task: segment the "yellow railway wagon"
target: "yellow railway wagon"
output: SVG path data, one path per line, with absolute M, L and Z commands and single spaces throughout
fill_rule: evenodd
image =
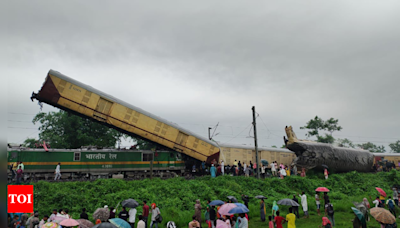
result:
M 396 168 L 396 169 L 400 169 L 400 153 L 373 153 L 374 157 L 374 164 L 378 161 L 382 160 L 386 160 L 395 164 Z
M 236 159 L 238 163 L 239 162 L 249 164 L 250 162 L 255 163 L 256 159 L 255 150 L 254 146 L 239 145 L 227 144 L 220 144 L 221 151 L 220 154 L 220 159 L 223 160 L 226 165 L 232 165 Z M 270 163 L 273 161 L 277 161 L 279 165 L 281 163 L 285 165 L 290 165 L 296 157 L 295 153 L 289 150 L 285 149 L 276 148 L 258 147 L 259 155 L 259 165 L 261 165 L 261 159 L 265 159 Z
M 95 120 L 129 135 L 146 139 L 161 145 L 202 161 L 210 161 L 219 157 L 219 148 L 217 144 L 201 136 L 184 129 L 177 125 L 111 96 L 91 87 L 66 76 L 54 70 L 50 70 L 42 87 L 38 94 L 33 93 L 31 99 L 36 99 L 40 101 L 81 116 Z

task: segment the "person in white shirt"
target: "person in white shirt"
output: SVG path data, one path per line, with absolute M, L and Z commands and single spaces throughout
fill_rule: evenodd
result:
M 139 215 L 139 220 L 137 224 L 137 228 L 145 228 L 145 224 L 146 225 L 144 221 L 143 220 L 143 216 L 141 215 Z
M 306 218 L 308 218 L 309 217 L 308 210 L 307 195 L 306 197 L 305 192 L 302 192 L 302 194 L 298 196 L 301 198 L 301 203 L 305 217 Z
M 262 178 L 265 178 L 265 171 L 266 167 L 264 165 L 262 166 L 261 167 L 261 174 Z
M 247 166 L 246 163 L 243 163 L 243 171 L 246 171 Z
M 47 222 L 49 217 L 47 216 L 49 215 L 44 215 L 43 219 L 39 222 L 39 226 L 40 228 Z
M 58 165 L 56 167 L 55 172 L 55 176 L 54 180 L 59 180 L 61 177 L 60 167 L 60 163 L 58 163 Z
M 222 159 L 221 161 L 221 172 L 223 176 L 224 174 L 224 163 Z
M 53 213 L 50 215 L 49 222 L 51 222 L 55 219 L 54 218 L 57 214 L 57 210 L 55 209 L 53 209 Z
M 276 176 L 276 167 L 274 162 L 272 162 L 271 165 L 271 171 L 273 176 Z
M 281 179 L 285 179 L 284 178 L 287 174 L 285 169 L 283 168 L 281 168 L 280 171 Z
M 315 197 L 317 209 L 318 215 L 322 215 L 320 213 L 320 203 L 319 192 L 316 192 Z
M 379 203 L 380 203 L 379 197 L 377 197 L 373 202 L 372 200 L 373 205 L 374 203 L 376 208 L 379 207 Z
M 248 228 L 248 221 L 246 217 L 245 218 L 245 214 L 241 213 L 243 214 L 238 215 L 240 216 L 240 222 L 238 227 L 241 228 Z
M 20 161 L 18 166 L 17 167 L 17 171 L 20 167 L 24 172 L 24 165 L 22 161 Z
M 128 213 L 129 216 L 128 221 L 131 226 L 131 228 L 134 228 L 135 223 L 135 219 L 137 211 L 136 208 L 131 208 Z

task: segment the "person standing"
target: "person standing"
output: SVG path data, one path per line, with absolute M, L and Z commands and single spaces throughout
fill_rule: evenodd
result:
M 40 222 L 39 217 L 39 213 L 37 212 L 35 213 L 34 214 L 34 215 L 29 224 L 29 227 L 27 228 L 36 228 L 39 224 Z
M 301 173 L 301 177 L 306 177 L 306 171 L 304 167 L 303 166 Z
M 61 178 L 60 165 L 62 163 L 58 163 L 57 167 L 56 165 L 55 174 L 55 178 L 54 179 L 55 181 L 60 179 Z
M 126 221 L 128 221 L 128 216 L 129 218 L 128 212 L 127 212 L 125 207 L 122 207 L 122 211 L 119 213 L 118 217 Z
M 272 217 L 273 219 L 278 215 L 276 214 L 279 210 L 279 208 L 276 201 L 273 201 L 272 212 Z
M 244 201 L 244 205 L 248 208 L 249 196 L 242 194 L 242 200 Z
M 280 168 L 280 170 L 281 180 L 282 178 L 283 180 L 286 175 L 286 170 L 284 168 Z
M 326 203 L 325 208 L 325 214 L 329 216 L 328 217 L 332 224 L 332 226 L 335 226 L 334 215 L 334 211 L 333 206 L 330 202 L 329 199 Z
M 329 173 L 327 169 L 325 167 L 324 172 L 324 174 L 326 181 L 328 178 Z
M 110 207 L 110 212 L 109 219 L 115 218 L 115 214 L 116 210 L 115 211 L 114 207 Z
M 245 176 L 248 177 L 249 177 L 250 167 L 248 167 L 244 162 L 244 168 Z
M 53 211 L 51 215 L 50 214 L 49 222 L 55 221 L 54 220 L 54 219 L 57 215 L 57 209 L 53 209 Z
M 292 170 L 293 170 L 293 175 L 297 176 L 297 167 L 294 163 Z
M 194 215 L 192 216 L 192 220 L 193 221 L 189 222 L 188 227 L 191 228 L 198 228 L 200 227 L 200 223 L 196 220 L 196 215 Z
M 265 171 L 266 167 L 264 165 L 262 166 L 261 167 L 261 176 L 264 180 L 265 176 Z
M 328 196 L 327 192 L 324 192 L 324 198 L 323 196 L 324 200 L 324 204 L 323 208 L 325 208 L 325 206 L 329 200 L 329 196 Z
M 24 172 L 24 165 L 22 161 L 20 161 L 18 166 L 17 169 L 21 168 Z
M 139 215 L 139 220 L 137 226 L 137 228 L 145 228 L 146 226 L 145 222 L 143 220 L 143 216 L 141 215 Z
M 209 210 L 210 219 L 211 225 L 212 228 L 215 228 L 216 215 L 215 206 L 211 206 Z
M 142 214 L 143 218 L 142 219 L 145 224 L 145 228 L 147 228 L 148 219 L 149 213 L 149 206 L 147 205 L 147 201 L 144 200 L 143 203 L 143 210 Z
M 392 197 L 394 201 L 396 206 L 399 206 L 399 203 L 398 205 L 399 201 L 399 197 L 398 199 L 399 192 L 398 194 L 397 188 L 393 188 L 392 191 L 393 189 L 393 197 Z
M 49 215 L 44 215 L 43 219 L 39 222 L 39 228 L 40 228 L 47 222 L 49 217 L 47 216 Z
M 158 207 L 157 208 L 155 203 L 152 203 L 151 206 L 151 211 L 152 215 L 151 219 L 151 223 L 150 227 L 153 228 L 153 226 L 154 224 L 156 228 L 158 228 L 158 221 L 156 219 L 157 215 L 161 214 L 160 213 L 160 211 Z
M 211 173 L 211 177 L 214 178 L 216 177 L 216 169 L 214 165 L 215 164 L 211 164 L 210 173 Z
M 391 198 L 391 196 L 389 196 L 388 201 L 387 199 L 386 203 L 388 206 L 389 210 L 394 216 L 395 218 L 396 216 L 395 207 L 395 203 Z
M 266 213 L 266 209 L 264 201 L 264 199 L 261 199 L 260 204 L 260 217 L 262 222 L 264 222 L 266 218 L 265 219 Z
M 276 213 L 277 215 L 274 219 L 275 225 L 276 223 L 276 228 L 283 228 L 282 224 L 286 221 L 285 218 L 281 217 L 279 211 Z
M 290 176 L 291 174 L 289 166 L 285 166 L 286 176 Z
M 292 208 L 289 208 L 289 214 L 286 215 L 286 220 L 288 223 L 288 224 L 287 228 L 296 228 L 295 222 L 296 218 L 295 214 L 292 213 Z
M 257 163 L 253 163 L 252 169 L 253 167 L 254 175 L 258 174 L 257 173 Z
M 320 201 L 319 192 L 316 192 L 315 194 L 315 198 L 316 202 L 317 212 L 319 216 L 321 215 L 320 212 Z
M 220 165 L 221 163 L 221 174 L 224 175 L 225 171 L 224 161 L 222 159 Z
M 197 221 L 201 224 L 201 211 L 202 207 L 201 206 L 200 201 L 201 200 L 197 199 L 195 204 L 194 206 L 195 210 L 195 214 L 194 215 Z
M 306 218 L 310 217 L 309 216 L 308 212 L 308 208 L 307 197 L 304 191 L 303 191 L 301 195 L 299 195 L 301 199 L 301 203 L 303 210 L 305 219 Z
M 297 216 L 295 217 L 300 218 L 299 213 L 299 209 L 298 211 L 299 206 L 294 206 L 292 207 L 293 209 L 293 213 Z M 297 203 L 299 203 L 297 197 L 296 199 L 296 195 L 293 195 L 293 199 L 291 199 Z
M 17 177 L 16 181 L 17 179 L 16 183 L 18 186 L 21 182 L 23 174 L 23 171 L 20 166 L 17 171 L 17 175 L 16 179 Z
M 248 228 L 248 222 L 247 218 L 246 218 L 244 213 L 240 213 L 242 214 L 239 214 L 240 218 L 240 222 L 238 228 Z
M 131 226 L 131 228 L 134 228 L 135 224 L 135 220 L 137 211 L 136 208 L 131 208 L 128 213 L 129 214 L 129 218 L 128 221 Z
M 271 165 L 271 171 L 273 176 L 276 176 L 276 169 L 275 162 L 272 162 Z
M 86 212 L 86 208 L 84 208 L 83 207 L 82 212 L 80 215 L 80 219 L 84 219 L 88 220 L 88 214 Z

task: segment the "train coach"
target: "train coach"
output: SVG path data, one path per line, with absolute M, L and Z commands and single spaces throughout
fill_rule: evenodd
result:
M 185 171 L 185 163 L 181 158 L 181 154 L 173 151 L 157 151 L 157 152 L 141 150 L 126 150 L 104 149 L 50 149 L 46 151 L 43 149 L 17 148 L 8 148 L 8 164 L 10 165 L 21 160 L 24 165 L 24 180 L 49 180 L 53 178 L 55 169 L 58 163 L 61 163 L 61 169 L 62 179 L 81 180 L 88 180 L 100 178 L 108 178 L 117 176 L 130 179 L 142 179 L 150 176 L 150 163 L 153 159 L 153 169 L 155 177 L 168 178 L 180 175 Z

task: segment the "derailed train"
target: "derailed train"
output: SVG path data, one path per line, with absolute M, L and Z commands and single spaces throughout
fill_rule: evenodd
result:
M 185 129 L 175 124 L 111 96 L 68 77 L 54 70 L 50 70 L 42 87 L 38 93 L 32 93 L 31 100 L 36 99 L 40 102 L 46 103 L 79 116 L 90 119 L 129 135 L 151 141 L 168 151 L 171 150 L 182 154 L 182 156 L 209 163 L 214 160 L 224 160 L 226 164 L 231 164 L 235 160 L 249 163 L 250 159 L 255 163 L 255 151 L 251 146 L 221 145 L 217 143 Z M 326 159 L 332 159 L 336 161 L 334 164 L 340 165 L 343 159 L 343 156 L 338 157 L 332 156 L 335 152 L 330 153 L 330 156 L 325 159 L 316 159 L 312 157 L 314 152 L 320 154 L 318 150 L 324 148 L 313 145 L 302 144 L 294 142 L 288 144 L 288 150 L 284 149 L 268 148 L 260 148 L 260 160 L 265 159 L 269 161 L 276 161 L 288 165 L 295 159 L 295 163 L 301 167 L 318 167 L 322 161 L 328 164 Z M 357 155 L 353 160 L 349 159 L 344 168 L 339 168 L 340 171 L 349 171 L 354 170 L 365 171 L 372 170 L 366 167 L 372 165 L 370 156 L 361 158 L 362 165 L 351 165 L 352 162 L 359 162 Z M 312 163 L 306 161 L 310 158 L 314 159 Z M 305 156 L 308 152 L 312 156 Z M 130 170 L 135 169 L 135 167 L 129 167 Z M 306 150 L 311 147 L 315 148 L 311 150 Z M 135 160 L 131 162 L 140 162 Z
M 285 128 L 285 129 L 287 137 L 284 140 L 287 148 L 296 153 L 296 159 L 292 162 L 300 167 L 303 167 L 307 169 L 323 169 L 325 166 L 337 172 L 346 172 L 351 171 L 368 172 L 372 171 L 375 164 L 380 161 L 385 160 L 394 166 L 392 168 L 399 168 L 400 162 L 400 154 L 392 154 L 372 153 L 368 151 L 360 149 L 355 149 L 339 147 L 335 147 L 329 144 L 298 140 L 291 126 Z

